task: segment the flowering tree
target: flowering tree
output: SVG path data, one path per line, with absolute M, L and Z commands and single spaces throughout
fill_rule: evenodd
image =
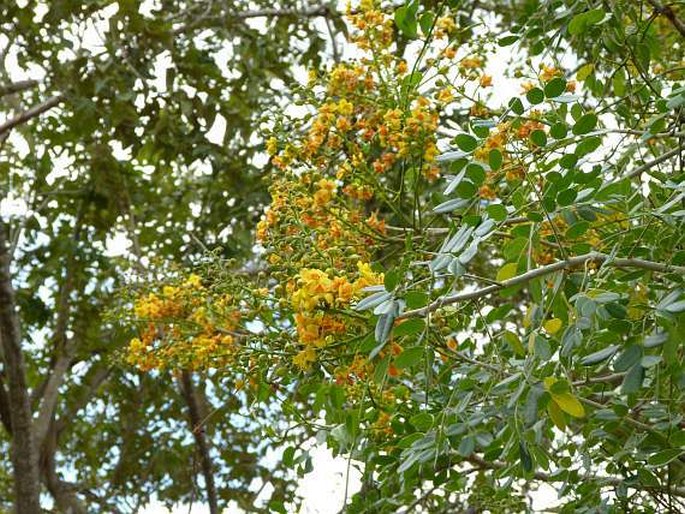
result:
M 327 40 L 341 28 L 339 12 L 297 0 L 205 1 L 61 1 L 21 0 L 0 2 L 0 510 L 36 514 L 49 507 L 55 512 L 137 513 L 153 497 L 166 504 L 191 503 L 202 495 L 213 514 L 230 501 L 249 508 L 258 492 L 249 485 L 268 474 L 275 498 L 292 496 L 295 484 L 264 459 L 263 428 L 277 426 L 266 406 L 260 409 L 260 423 L 245 423 L 241 404 L 217 374 L 180 373 L 179 377 L 138 371 L 118 358 L 131 339 L 131 328 L 108 314 L 121 300 L 121 290 L 132 270 L 151 270 L 149 263 L 190 262 L 204 253 L 203 246 L 222 243 L 221 257 L 241 257 L 251 252 L 254 225 L 261 214 L 253 207 L 269 197 L 254 159 L 264 148 L 255 135 L 262 112 L 287 93 L 280 85 L 291 82 L 296 66 L 318 66 Z
M 544 483 L 558 490 L 562 511 L 675 511 L 684 507 L 685 447 L 683 408 L 685 312 L 685 227 L 683 13 L 657 2 L 513 2 L 506 6 L 465 2 L 409 3 L 393 10 L 366 0 L 349 10 L 351 58 L 310 74 L 309 83 L 296 89 L 293 108 L 273 112 L 264 128 L 270 159 L 270 203 L 255 230 L 261 252 L 244 266 L 212 261 L 192 274 L 150 286 L 136 298 L 133 317 L 141 327 L 125 358 L 142 369 L 219 369 L 246 402 L 276 404 L 300 439 L 315 435 L 363 470 L 363 486 L 348 503 L 349 512 L 521 511 Z M 307 453 L 297 443 L 283 450 L 283 465 L 307 464 Z M 269 507 L 281 511 L 280 498 Z

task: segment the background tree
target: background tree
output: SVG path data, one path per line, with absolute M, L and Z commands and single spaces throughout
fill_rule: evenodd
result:
M 154 494 L 166 502 L 206 500 L 214 513 L 231 499 L 251 509 L 256 492 L 247 489 L 254 477 L 273 483 L 276 497 L 292 495 L 293 487 L 278 471 L 264 468 L 261 430 L 269 424 L 267 409 L 262 409 L 263 424 L 244 423 L 231 380 L 204 373 L 142 375 L 120 365 L 117 353 L 130 337 L 129 329 L 105 314 L 122 300 L 123 278 L 133 270 L 144 275 L 151 262 L 190 262 L 204 251 L 203 245 L 222 244 L 222 257 L 249 255 L 257 206 L 267 197 L 253 159 L 262 147 L 253 133 L 262 110 L 283 99 L 295 66 L 315 66 L 331 33 L 315 28 L 315 19 L 327 19 L 331 32 L 338 19 L 327 7 L 291 2 L 96 2 L 30 1 L 1 3 L 0 107 L 6 120 L 0 125 L 3 216 L 0 226 L 0 337 L 3 359 L 0 383 L 1 453 L 13 457 L 1 460 L 0 503 L 23 513 L 38 512 L 39 491 L 50 492 L 57 512 L 134 512 Z M 125 257 L 110 253 L 112 238 L 129 245 Z M 216 122 L 220 140 L 205 137 Z M 14 80 L 19 69 L 28 79 Z

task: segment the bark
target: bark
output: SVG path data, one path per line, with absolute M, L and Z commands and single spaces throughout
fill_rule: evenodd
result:
M 64 95 L 56 95 L 42 103 L 27 110 L 19 114 L 13 118 L 0 125 L 0 135 L 7 133 L 16 127 L 40 115 L 56 106 L 64 100 Z
M 47 488 L 54 500 L 57 511 L 63 514 L 87 514 L 87 509 L 85 505 L 78 497 L 76 493 L 76 489 L 72 484 L 62 481 L 57 473 L 56 468 L 55 456 L 58 442 L 58 436 L 53 417 L 49 426 L 43 448 L 43 458 L 41 463 L 42 473 L 44 477 Z
M 13 467 L 15 502 L 15 513 L 20 514 L 37 514 L 41 512 L 39 499 L 40 487 L 37 452 L 33 438 L 30 402 L 26 374 L 26 367 L 21 347 L 21 337 L 14 293 L 10 273 L 10 263 L 4 225 L 0 225 L 0 343 L 2 347 L 8 386 L 8 398 L 12 436 L 11 449 L 11 458 Z
M 190 426 L 200 458 L 202 470 L 204 476 L 206 493 L 210 514 L 218 514 L 219 510 L 214 478 L 212 461 L 209 452 L 209 446 L 206 439 L 203 424 L 203 417 L 199 400 L 193 384 L 191 373 L 183 370 L 180 381 L 181 391 L 189 409 L 189 416 Z
M 0 99 L 4 96 L 21 92 L 25 90 L 30 89 L 38 85 L 38 80 L 24 80 L 0 86 Z

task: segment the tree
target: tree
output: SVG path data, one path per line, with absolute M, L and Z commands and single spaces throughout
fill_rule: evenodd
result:
M 0 125 L 3 214 L 0 224 L 0 338 L 3 358 L 0 373 L 0 452 L 13 458 L 0 460 L 0 509 L 14 504 L 17 513 L 38 513 L 39 494 L 49 492 L 58 512 L 134 512 L 154 494 L 167 503 L 205 498 L 214 513 L 231 499 L 250 509 L 257 492 L 248 488 L 253 478 L 271 481 L 277 497 L 292 493 L 292 481 L 263 463 L 262 431 L 271 425 L 268 408 L 260 408 L 263 424 L 242 422 L 244 408 L 224 377 L 203 373 L 143 375 L 122 364 L 119 353 L 133 334 L 107 313 L 120 304 L 126 275 L 151 269 L 150 263 L 192 262 L 204 252 L 203 245 L 223 244 L 223 258 L 243 256 L 251 251 L 252 208 L 268 198 L 253 159 L 262 147 L 253 134 L 263 109 L 284 97 L 279 84 L 291 81 L 294 65 L 315 65 L 339 20 L 327 7 L 312 7 L 296 2 L 125 2 L 29 2 L 1 4 L 0 108 L 5 119 Z M 111 240 L 124 240 L 130 246 L 127 255 L 112 255 Z M 224 120 L 223 138 L 209 142 L 205 134 Z M 317 30 L 315 19 L 329 19 L 331 33 Z
M 144 328 L 129 346 L 128 360 L 147 369 L 209 367 L 245 382 L 246 396 L 255 403 L 287 393 L 282 413 L 363 469 L 363 486 L 346 508 L 351 512 L 522 511 L 541 483 L 552 484 L 560 494 L 562 512 L 675 512 L 683 509 L 685 452 L 683 409 L 685 310 L 683 73 L 683 11 L 676 6 L 652 2 L 410 2 L 395 9 L 364 0 L 349 15 L 356 57 L 314 73 L 292 102 L 301 109 L 283 114 L 264 131 L 271 157 L 271 204 L 256 228 L 261 272 L 255 277 L 236 276 L 221 261 L 198 275 L 151 284 L 136 302 L 134 318 Z M 494 78 L 487 61 L 504 53 L 512 59 Z M 294 446 L 283 451 L 285 466 L 306 456 Z M 499 89 L 515 82 L 523 92 Z

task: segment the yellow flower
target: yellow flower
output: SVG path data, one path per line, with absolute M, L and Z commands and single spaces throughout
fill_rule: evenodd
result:
M 311 364 L 316 361 L 316 353 L 315 349 L 311 347 L 307 347 L 299 352 L 293 359 L 293 364 L 302 370 L 305 371 L 311 368 Z
M 202 288 L 201 277 L 195 274 L 191 274 L 186 280 L 184 284 L 186 287 L 197 288 Z
M 354 105 L 347 100 L 343 98 L 338 102 L 337 106 L 337 110 L 340 115 L 345 116 L 349 116 L 353 114 L 354 110 Z
M 266 145 L 266 149 L 269 154 L 273 156 L 277 153 L 278 149 L 278 142 L 276 138 L 272 137 L 267 140 Z
M 448 87 L 443 89 L 438 93 L 437 97 L 438 101 L 445 103 L 449 103 L 450 102 L 454 99 L 454 95 L 451 87 Z

